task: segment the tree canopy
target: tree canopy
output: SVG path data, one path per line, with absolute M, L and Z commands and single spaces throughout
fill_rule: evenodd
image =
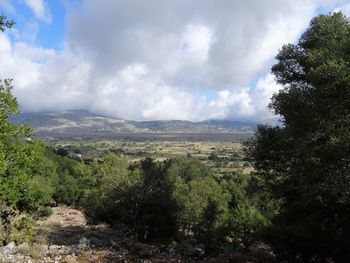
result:
M 276 219 L 276 223 L 294 230 L 290 232 L 303 236 L 311 236 L 319 240 L 339 242 L 350 241 L 350 57 L 350 20 L 341 13 L 334 13 L 327 15 L 321 15 L 313 19 L 308 28 L 296 44 L 290 44 L 283 46 L 276 58 L 277 62 L 272 68 L 272 72 L 275 76 L 278 83 L 283 85 L 283 89 L 273 96 L 269 107 L 278 115 L 282 117 L 283 127 L 259 126 L 255 134 L 255 138 L 247 143 L 245 149 L 248 159 L 254 164 L 257 174 L 264 179 L 264 186 L 271 193 L 272 197 L 281 201 L 280 216 Z

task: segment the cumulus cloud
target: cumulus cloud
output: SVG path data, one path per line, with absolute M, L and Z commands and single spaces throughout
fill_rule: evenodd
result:
M 36 17 L 37 18 L 41 20 L 46 22 L 50 22 L 51 20 L 51 16 L 49 11 L 44 1 L 45 0 L 25 0 L 26 5 L 30 8 Z
M 314 13 L 315 6 L 312 1 L 281 1 L 277 0 L 261 1 L 252 0 L 246 1 L 235 1 L 225 0 L 218 2 L 207 0 L 199 2 L 194 0 L 184 1 L 170 0 L 163 4 L 156 0 L 150 0 L 144 5 L 135 0 L 125 1 L 94 1 L 88 0 L 79 11 L 70 16 L 69 25 L 69 42 L 72 48 L 85 54 L 96 63 L 101 63 L 113 67 L 122 67 L 129 64 L 141 61 L 151 66 L 154 72 L 161 74 L 174 84 L 179 84 L 193 80 L 202 80 L 207 88 L 221 89 L 228 85 L 247 85 L 249 80 L 256 74 L 265 69 L 266 64 L 276 53 L 283 43 L 293 41 L 307 24 Z
M 256 85 L 256 86 L 250 95 L 251 98 L 254 103 L 254 114 L 258 115 L 262 118 L 267 118 L 272 116 L 268 113 L 270 113 L 267 109 L 267 105 L 269 104 L 272 97 L 276 92 L 282 88 L 283 87 L 278 84 L 277 84 L 272 74 L 267 74 L 266 76 L 259 79 Z
M 204 0 L 200 1 L 193 0 L 183 1 L 174 0 L 160 1 L 84 0 L 78 8 L 67 8 L 67 31 L 63 51 L 46 49 L 22 42 L 10 42 L 8 36 L 4 34 L 0 36 L 0 75 L 15 78 L 16 88 L 15 93 L 25 111 L 32 111 L 81 108 L 116 117 L 139 120 L 150 119 L 177 119 L 198 120 L 218 118 L 243 119 L 258 119 L 270 116 L 266 107 L 272 94 L 280 88 L 269 73 L 269 69 L 278 50 L 285 43 L 294 42 L 306 27 L 320 5 L 320 1 L 312 0 L 276 0 L 260 1 L 256 0 L 238 1 L 225 0 L 219 1 Z M 43 1 L 27 0 L 32 6 L 37 18 L 44 18 L 48 14 Z

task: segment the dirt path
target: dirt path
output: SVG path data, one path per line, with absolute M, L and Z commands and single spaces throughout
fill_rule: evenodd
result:
M 79 227 L 86 228 L 86 219 L 84 215 L 81 211 L 64 206 L 58 206 L 60 207 L 56 207 L 52 208 L 52 213 L 44 222 L 45 224 L 60 227 Z
M 146 263 L 157 262 L 183 262 L 177 257 L 168 253 L 162 253 L 159 249 L 154 246 L 135 242 L 131 239 L 126 237 L 121 233 L 108 227 L 107 225 L 87 225 L 87 220 L 82 212 L 65 206 L 60 206 L 52 209 L 52 215 L 40 224 L 49 230 L 47 241 L 49 245 L 49 251 L 53 247 L 59 248 L 59 257 L 54 258 L 59 262 L 125 262 L 142 262 Z
M 70 263 L 78 262 L 83 263 L 99 263 L 120 262 L 127 263 L 131 262 L 146 263 L 157 263 L 206 262 L 216 263 L 233 262 L 242 263 L 255 262 L 268 263 L 272 262 L 270 256 L 263 260 L 264 257 L 258 256 L 259 260 L 253 256 L 239 253 L 235 254 L 218 256 L 214 258 L 198 257 L 194 256 L 183 258 L 177 254 L 175 250 L 162 245 L 157 246 L 136 242 L 122 233 L 105 225 L 88 225 L 85 216 L 81 211 L 64 206 L 53 207 L 51 216 L 42 221 L 38 222 L 38 230 L 40 230 L 42 237 L 31 246 L 23 244 L 16 246 L 14 242 L 5 247 L 0 248 L 0 262 L 19 263 L 57 263 L 61 262 Z
M 47 237 L 47 241 L 50 247 L 57 246 L 62 252 L 66 251 L 71 262 L 123 262 L 125 258 L 115 246 L 117 242 L 113 241 L 118 239 L 118 234 L 116 231 L 112 231 L 107 225 L 96 225 L 88 226 L 87 221 L 83 213 L 78 210 L 64 206 L 61 206 L 52 208 L 52 215 L 42 222 L 42 226 L 48 229 L 49 233 Z M 60 261 L 64 262 L 64 259 Z

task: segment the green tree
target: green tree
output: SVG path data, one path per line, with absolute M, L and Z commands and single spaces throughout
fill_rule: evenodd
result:
M 10 28 L 16 23 L 12 20 L 7 20 L 7 17 L 3 15 L 0 15 L 0 31 L 4 32 L 5 30 L 5 28 Z
M 8 120 L 9 116 L 13 114 L 17 114 L 19 111 L 18 103 L 16 99 L 11 92 L 13 88 L 11 84 L 13 80 L 9 79 L 1 80 L 0 78 L 0 173 L 4 173 L 9 165 L 8 159 L 7 161 L 6 143 L 11 136 L 18 130 L 18 126 L 11 124 Z M 2 15 L 0 17 L 0 31 L 4 31 L 6 27 L 8 28 L 12 26 L 11 22 L 8 26 L 8 21 L 6 20 L 6 16 Z
M 229 216 L 227 223 L 225 235 L 230 237 L 237 243 L 242 243 L 247 248 L 255 241 L 260 239 L 261 232 L 269 223 L 269 219 L 268 214 L 264 211 L 260 205 L 260 197 L 257 193 L 249 194 L 250 186 L 253 177 L 245 174 L 234 174 L 236 175 L 221 179 L 221 186 L 226 192 L 230 194 L 229 205 Z M 270 210 L 269 206 L 267 210 Z
M 83 204 L 84 209 L 89 217 L 97 221 L 105 222 L 115 226 L 123 225 L 128 227 L 135 240 L 145 240 L 169 238 L 175 235 L 176 225 L 176 205 L 171 196 L 171 186 L 163 175 L 161 165 L 148 158 L 140 162 L 139 164 L 128 169 L 127 160 L 116 155 L 111 154 L 106 156 L 103 163 L 94 163 L 92 169 L 93 178 L 88 175 L 87 186 L 88 192 Z
M 0 200 L 6 204 L 6 205 L 13 206 L 22 211 L 32 212 L 36 212 L 42 207 L 50 204 L 52 191 L 53 191 L 51 183 L 53 177 L 55 173 L 55 164 L 46 158 L 44 154 L 45 147 L 40 141 L 25 142 L 21 136 L 8 136 L 3 144 L 4 146 L 3 151 L 6 157 L 5 159 L 6 165 L 0 175 Z
M 321 15 L 313 19 L 308 28 L 295 45 L 291 44 L 283 46 L 276 58 L 277 62 L 272 68 L 272 72 L 275 76 L 278 83 L 283 85 L 283 89 L 273 96 L 272 101 L 269 107 L 278 115 L 282 116 L 283 127 L 259 126 L 255 134 L 255 138 L 246 144 L 245 151 L 249 160 L 254 164 L 257 174 L 264 179 L 264 186 L 280 204 L 280 213 L 275 222 L 291 233 L 314 241 L 313 245 L 315 249 L 318 243 L 325 243 L 329 242 L 328 249 L 323 249 L 322 253 L 331 253 L 335 246 L 340 246 L 350 241 L 350 105 L 350 23 L 349 19 L 339 12 L 328 15 Z
M 224 191 L 209 169 L 202 164 L 198 160 L 179 158 L 169 160 L 166 164 L 165 175 L 173 186 L 172 196 L 176 201 L 178 205 L 177 222 L 179 230 L 185 233 L 191 232 L 197 225 L 201 223 L 203 215 L 210 215 L 213 220 L 212 225 L 223 225 L 228 216 L 228 201 L 230 197 L 228 193 Z M 208 208 L 211 212 L 205 212 L 209 204 L 212 208 Z M 213 211 L 218 212 L 218 215 L 213 215 Z
M 8 206 L 12 206 L 23 211 L 36 212 L 51 201 L 52 188 L 50 184 L 52 175 L 54 174 L 54 164 L 48 160 L 44 155 L 44 146 L 41 142 L 33 140 L 26 141 L 25 137 L 30 135 L 30 128 L 26 126 L 16 125 L 9 122 L 9 116 L 19 113 L 19 106 L 17 100 L 11 93 L 13 88 L 11 79 L 0 80 L 0 202 Z M 7 20 L 3 14 L 0 18 L 0 30 L 3 31 L 7 28 L 13 27 L 14 21 Z

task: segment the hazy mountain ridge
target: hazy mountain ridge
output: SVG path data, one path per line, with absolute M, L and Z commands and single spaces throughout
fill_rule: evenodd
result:
M 46 134 L 55 133 L 78 133 L 91 133 L 95 132 L 118 133 L 228 133 L 243 132 L 252 133 L 257 124 L 253 122 L 234 121 L 226 120 L 210 120 L 199 122 L 195 122 L 178 120 L 156 121 L 132 121 L 108 117 L 96 114 L 83 110 L 71 110 L 69 111 L 46 112 L 32 113 L 23 113 L 10 118 L 11 122 L 31 125 L 34 129 L 34 133 Z

